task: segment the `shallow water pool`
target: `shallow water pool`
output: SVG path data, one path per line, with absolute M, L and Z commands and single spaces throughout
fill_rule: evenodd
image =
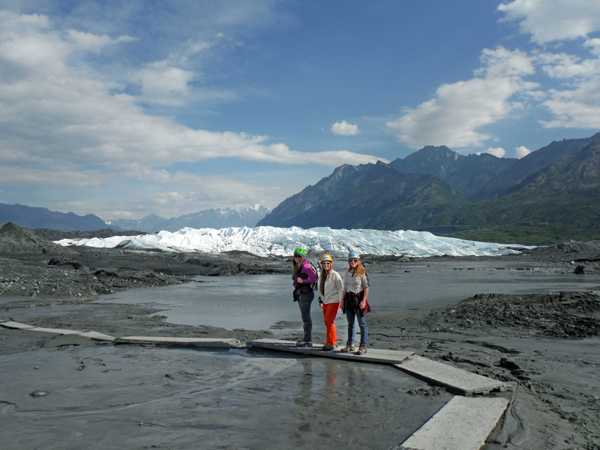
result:
M 428 397 L 409 393 L 421 388 L 428 389 L 424 383 L 388 366 L 297 356 L 261 351 L 210 352 L 187 349 L 128 346 L 83 347 L 73 347 L 58 351 L 43 348 L 4 356 L 0 363 L 0 370 L 3 374 L 0 431 L 3 449 L 45 448 L 50 449 L 138 449 L 153 448 L 176 449 L 279 449 L 283 448 L 384 449 L 400 444 L 452 397 L 441 390 Z M 30 396 L 33 390 L 44 392 L 45 396 Z
M 538 292 L 581 291 L 597 289 L 600 284 L 600 275 L 580 275 L 559 273 L 556 267 L 537 264 L 497 262 L 453 262 L 406 264 L 403 272 L 396 274 L 373 273 L 369 275 L 371 285 L 369 301 L 373 309 L 401 308 L 406 309 L 436 308 L 451 304 L 479 293 L 525 294 Z M 284 326 L 299 329 L 301 325 L 298 307 L 292 300 L 291 277 L 286 275 L 249 275 L 225 277 L 198 277 L 196 282 L 173 286 L 126 291 L 98 297 L 98 303 L 150 304 L 160 309 L 168 322 L 195 326 L 206 325 L 230 329 L 242 328 L 252 330 L 262 330 Z M 324 331 L 321 311 L 315 299 L 312 310 L 314 330 Z

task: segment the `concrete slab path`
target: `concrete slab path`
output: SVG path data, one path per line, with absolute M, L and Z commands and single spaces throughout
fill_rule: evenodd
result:
M 78 335 L 98 341 L 112 342 L 116 344 L 135 344 L 139 345 L 144 344 L 182 346 L 191 346 L 207 348 L 242 348 L 246 346 L 237 339 L 229 338 L 188 338 L 166 337 L 129 336 L 117 338 L 104 334 L 93 331 L 82 332 L 82 331 L 52 328 L 37 327 L 8 320 L 0 321 L 0 326 L 10 329 L 49 333 L 63 335 Z
M 9 319 L 0 319 L 0 326 L 10 329 L 60 334 L 77 334 L 91 339 L 119 344 L 143 344 L 216 348 L 243 348 L 247 346 L 324 357 L 358 361 L 390 364 L 403 371 L 435 384 L 441 385 L 469 396 L 476 394 L 488 394 L 496 389 L 502 391 L 512 387 L 512 383 L 506 383 L 491 379 L 445 364 L 415 355 L 414 352 L 377 349 L 368 349 L 366 354 L 341 353 L 339 349 L 324 352 L 321 345 L 315 345 L 311 348 L 296 347 L 295 342 L 275 339 L 260 339 L 244 344 L 235 339 L 128 336 L 117 338 L 93 331 L 86 332 L 70 330 L 37 327 L 16 322 Z M 508 400 L 504 398 L 490 398 L 454 397 L 426 423 L 402 444 L 391 448 L 393 450 L 476 450 L 481 448 L 503 414 L 508 404 Z
M 13 329 L 21 329 L 23 330 L 28 329 L 35 328 L 34 326 L 20 323 L 11 320 L 8 320 L 0 322 L 0 325 L 6 328 Z
M 340 352 L 340 348 L 329 351 L 323 351 L 321 344 L 314 344 L 313 347 L 296 347 L 295 342 L 285 340 L 269 339 L 266 338 L 248 342 L 247 345 L 252 347 L 305 354 L 316 356 L 367 362 L 387 363 L 390 364 L 398 363 L 409 357 L 414 352 L 376 349 L 368 349 L 367 353 L 362 355 L 357 355 L 354 353 L 344 353 Z
M 505 391 L 513 388 L 513 383 L 504 382 L 479 375 L 439 362 L 428 359 L 417 355 L 414 355 L 394 366 L 403 371 L 432 383 L 446 387 L 453 391 L 467 396 L 471 396 L 475 394 L 488 394 L 493 391 Z
M 508 404 L 508 400 L 503 398 L 469 398 L 457 396 L 452 399 L 418 430 L 399 446 L 391 450 L 478 450 L 484 445 L 487 438 L 502 416 Z
M 241 348 L 246 346 L 236 339 L 230 338 L 191 338 L 169 337 L 156 337 L 134 336 L 128 336 L 115 339 L 115 344 L 148 344 L 159 345 L 182 346 L 189 346 L 209 348 Z

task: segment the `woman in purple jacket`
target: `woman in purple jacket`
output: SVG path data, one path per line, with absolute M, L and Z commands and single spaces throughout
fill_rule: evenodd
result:
M 304 338 L 295 344 L 299 347 L 312 347 L 312 334 L 311 305 L 314 298 L 314 293 L 312 285 L 317 282 L 318 276 L 312 268 L 306 256 L 307 252 L 302 248 L 296 248 L 294 251 L 294 268 L 292 277 L 294 288 L 293 297 L 294 295 L 294 301 L 298 301 L 303 323 L 304 334 Z

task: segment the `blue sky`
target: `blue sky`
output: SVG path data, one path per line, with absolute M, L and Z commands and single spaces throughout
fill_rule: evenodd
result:
M 58 211 L 100 215 L 103 219 L 140 218 L 153 212 L 167 218 L 210 208 L 243 208 L 259 203 L 272 208 L 291 195 L 329 175 L 336 166 L 401 159 L 426 145 L 445 145 L 462 154 L 488 152 L 500 157 L 520 157 L 557 139 L 587 137 L 600 130 L 600 3 L 596 0 L 517 0 L 279 1 L 102 1 L 4 0 L 0 12 L 0 202 L 45 207 Z

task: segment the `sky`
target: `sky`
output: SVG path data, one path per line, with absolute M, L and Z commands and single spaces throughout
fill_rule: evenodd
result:
M 4 0 L 0 4 L 0 202 L 47 208 L 56 211 L 98 215 L 103 219 L 138 219 L 152 213 L 169 218 L 213 208 L 245 208 L 259 203 L 273 209 L 286 198 L 330 175 L 335 167 L 401 159 L 427 145 L 444 145 L 461 154 L 491 153 L 498 157 L 519 158 L 556 140 L 589 137 L 600 130 L 600 0 L 330 0 L 174 1 Z

